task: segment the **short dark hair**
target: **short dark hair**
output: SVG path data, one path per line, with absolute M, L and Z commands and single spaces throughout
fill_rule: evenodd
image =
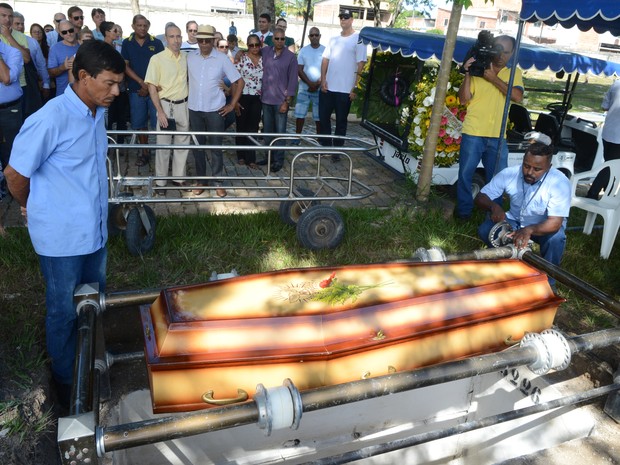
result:
M 77 12 L 78 11 L 83 13 L 83 11 L 80 7 L 76 6 L 73 6 L 69 8 L 67 12 L 67 16 L 68 18 L 72 17 L 73 13 Z
M 246 40 L 246 44 L 250 44 L 249 43 L 251 39 L 256 39 L 256 40 L 260 45 L 260 38 L 257 34 L 253 33 L 251 34 L 249 34 Z
M 150 24 L 149 20 L 143 15 L 142 14 L 138 14 L 134 16 L 132 21 L 132 25 L 135 25 L 138 20 L 143 20 L 147 21 L 148 24 Z
M 103 71 L 110 71 L 116 74 L 124 73 L 126 68 L 125 61 L 115 48 L 105 42 L 97 40 L 90 40 L 83 43 L 79 48 L 76 55 L 72 69 L 73 75 L 77 82 L 79 78 L 79 71 L 83 69 L 94 78 Z
M 236 35 L 234 34 L 229 34 L 226 39 L 230 42 L 238 42 L 238 39 Z
M 277 24 L 282 21 L 283 22 L 287 24 L 288 24 L 286 19 L 282 17 L 280 17 L 276 20 L 276 24 Z
M 526 152 L 526 156 L 528 154 L 535 156 L 545 156 L 551 158 L 553 154 L 554 150 L 553 146 L 544 144 L 540 142 L 535 142 L 530 144 Z
M 95 14 L 101 14 L 105 16 L 107 14 L 100 8 L 93 8 L 91 12 L 91 18 L 94 18 Z
M 100 32 L 105 35 L 105 32 L 110 31 L 115 27 L 115 23 L 113 22 L 107 21 L 103 21 L 100 25 Z
M 267 13 L 263 13 L 259 15 L 259 18 L 263 18 L 267 20 L 270 24 L 271 22 L 271 16 Z
M 10 5 L 6 3 L 0 3 L 0 8 L 8 9 L 9 10 L 13 11 L 13 7 Z

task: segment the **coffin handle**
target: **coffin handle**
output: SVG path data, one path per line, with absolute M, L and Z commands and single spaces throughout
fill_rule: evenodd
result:
M 249 397 L 247 392 L 241 389 L 237 390 L 238 395 L 236 398 L 222 399 L 213 399 L 214 391 L 212 390 L 208 391 L 202 395 L 202 399 L 205 403 L 219 406 L 242 402 L 246 401 Z

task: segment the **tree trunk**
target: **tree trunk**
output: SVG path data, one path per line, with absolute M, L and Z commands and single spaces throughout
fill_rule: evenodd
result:
M 437 81 L 435 96 L 433 104 L 433 111 L 431 115 L 429 130 L 425 142 L 423 155 L 416 194 L 416 199 L 420 202 L 427 202 L 429 196 L 436 150 L 441 121 L 451 69 L 452 62 L 463 5 L 459 2 L 454 2 L 451 13 L 445 40 Z
M 398 0 L 394 8 L 390 22 L 388 26 L 388 28 L 393 28 L 396 21 L 401 11 L 403 0 Z
M 131 0 L 131 4 L 132 12 L 134 16 L 140 14 L 140 11 L 139 0 Z
M 264 13 L 268 13 L 271 17 L 273 25 L 276 21 L 275 6 L 275 0 L 253 0 L 254 4 L 254 9 L 255 29 L 258 29 L 258 17 Z

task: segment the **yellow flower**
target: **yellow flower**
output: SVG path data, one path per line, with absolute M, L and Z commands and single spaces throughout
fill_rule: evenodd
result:
M 454 106 L 457 102 L 457 101 L 456 97 L 452 95 L 448 95 L 445 100 L 446 105 L 450 107 L 450 106 Z
M 430 125 L 430 119 L 427 119 L 425 122 L 426 127 L 428 128 Z

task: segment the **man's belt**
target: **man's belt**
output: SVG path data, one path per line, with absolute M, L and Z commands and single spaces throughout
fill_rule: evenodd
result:
M 165 98 L 161 98 L 161 100 L 170 103 L 175 104 L 179 104 L 184 103 L 188 101 L 188 97 L 186 97 L 186 98 L 178 100 L 170 100 Z
M 21 101 L 21 97 L 11 102 L 9 102 L 0 104 L 0 109 L 5 109 L 14 106 L 20 102 Z

